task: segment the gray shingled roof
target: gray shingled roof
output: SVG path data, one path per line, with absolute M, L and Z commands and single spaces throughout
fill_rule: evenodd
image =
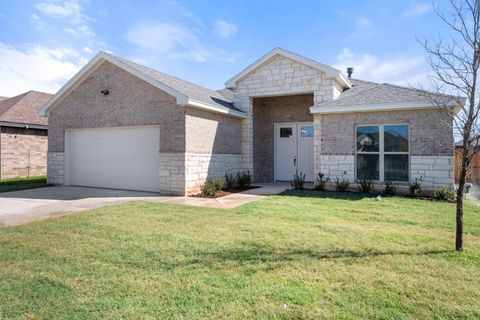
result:
M 387 103 L 406 102 L 412 102 L 429 101 L 434 93 L 422 90 L 411 88 L 385 83 L 377 83 L 355 79 L 350 79 L 352 87 L 342 92 L 338 98 L 334 100 L 319 104 L 319 107 L 351 106 L 360 105 L 370 105 Z M 449 100 L 453 98 L 458 99 L 457 97 L 442 95 L 435 95 L 439 97 L 447 97 Z
M 28 91 L 28 92 L 0 101 L 0 121 L 4 122 L 26 124 L 47 125 L 49 120 L 45 117 L 39 117 L 37 113 L 41 106 L 49 100 L 52 95 L 48 93 L 33 91 Z
M 231 110 L 237 112 L 244 113 L 243 111 L 233 106 L 232 99 L 218 92 L 170 75 L 154 70 L 150 68 L 133 62 L 126 59 L 108 54 L 111 57 L 125 64 L 156 80 L 193 100 L 208 104 L 218 108 Z

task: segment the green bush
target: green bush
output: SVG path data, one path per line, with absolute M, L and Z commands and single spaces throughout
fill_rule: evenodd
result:
M 383 194 L 386 195 L 392 195 L 392 196 L 396 194 L 397 190 L 397 185 L 394 183 L 390 181 L 386 181 L 385 184 Z
M 201 189 L 203 195 L 210 196 L 214 196 L 224 187 L 225 181 L 223 178 L 214 178 L 211 180 L 207 180 L 204 184 Z
M 305 179 L 305 174 L 301 172 L 296 171 L 296 172 L 293 177 L 293 179 L 290 183 L 290 184 L 294 190 L 300 190 L 304 189 Z
M 317 177 L 315 181 L 315 186 L 313 187 L 317 190 L 321 191 L 325 191 L 325 187 L 326 183 L 330 180 L 328 177 L 326 179 L 325 176 L 323 173 L 319 172 Z
M 244 188 L 250 186 L 252 182 L 252 176 L 248 170 L 247 171 L 239 172 L 237 174 L 237 184 L 239 188 Z
M 235 176 L 234 178 L 234 175 L 230 173 L 230 174 L 225 173 L 224 179 L 225 181 L 225 189 L 228 190 L 232 190 L 236 188 L 237 186 L 237 180 Z
M 445 186 L 437 187 L 434 191 L 434 195 L 433 195 L 435 200 L 446 201 L 454 201 L 456 196 L 456 192 L 455 188 L 451 185 L 449 186 Z
M 373 181 L 370 179 L 365 178 L 361 178 L 359 181 L 359 183 L 358 187 L 360 192 L 365 193 L 372 193 L 374 190 L 373 185 Z
M 414 182 L 409 185 L 409 192 L 411 196 L 417 197 L 421 194 L 422 190 L 421 184 L 422 178 L 421 176 L 420 179 L 416 178 Z
M 335 184 L 335 188 L 337 192 L 346 192 L 348 189 L 350 185 L 350 182 L 347 180 L 342 180 L 341 182 L 337 176 Z

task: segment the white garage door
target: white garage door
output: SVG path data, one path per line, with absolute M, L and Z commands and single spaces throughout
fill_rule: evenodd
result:
M 81 186 L 86 186 L 159 192 L 160 188 L 159 169 L 160 160 L 159 149 L 159 127 L 124 127 L 118 128 L 82 129 L 67 130 L 65 138 L 66 162 L 66 184 Z

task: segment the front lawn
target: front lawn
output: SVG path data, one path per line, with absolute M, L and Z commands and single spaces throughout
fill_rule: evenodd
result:
M 281 196 L 276 196 L 232 210 L 226 210 L 137 202 L 103 208 L 28 225 L 0 229 L 0 319 L 155 319 L 186 319 L 209 318 L 213 319 L 298 318 L 427 319 L 431 318 L 472 319 L 480 317 L 480 209 L 469 201 L 465 211 L 465 253 L 454 253 L 454 204 L 403 198 L 385 198 L 381 201 L 356 195 L 340 195 L 293 191 Z
M 47 183 L 47 178 L 44 176 L 39 176 L 35 177 L 22 178 L 0 179 L 0 192 L 6 192 L 23 190 L 36 188 L 48 186 Z

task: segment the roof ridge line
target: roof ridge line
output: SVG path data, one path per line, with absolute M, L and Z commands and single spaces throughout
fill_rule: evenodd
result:
M 165 75 L 169 77 L 172 77 L 176 79 L 181 81 L 186 82 L 192 85 L 209 91 L 214 92 L 218 94 L 222 97 L 225 98 L 225 97 L 214 90 L 201 85 L 200 85 L 188 80 L 186 80 L 177 76 L 166 73 L 153 68 L 146 65 L 140 64 L 131 60 L 104 52 L 106 54 L 115 59 L 120 61 L 121 62 L 126 63 L 123 61 L 128 61 L 126 62 L 131 63 L 158 73 Z M 172 87 L 165 84 L 163 84 L 170 88 Z M 226 100 L 226 102 L 232 102 L 227 100 Z M 172 88 L 173 90 L 177 90 L 173 88 Z

